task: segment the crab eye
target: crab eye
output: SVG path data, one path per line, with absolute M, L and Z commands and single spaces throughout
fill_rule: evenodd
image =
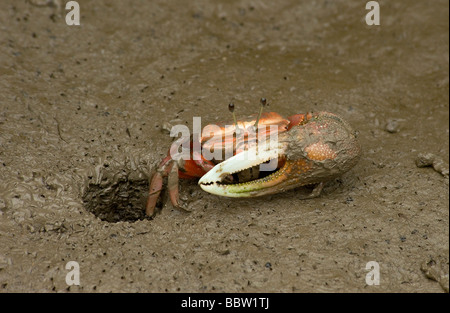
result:
M 230 112 L 233 113 L 234 111 L 234 107 L 235 109 L 234 103 L 230 102 L 228 106 Z

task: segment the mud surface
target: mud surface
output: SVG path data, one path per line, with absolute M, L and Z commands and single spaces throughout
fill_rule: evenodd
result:
M 0 292 L 120 291 L 177 292 L 353 292 L 448 292 L 449 246 L 449 190 L 448 169 L 449 147 L 449 1 L 381 1 L 381 27 L 365 25 L 366 4 L 359 1 L 81 1 L 81 26 L 66 26 L 64 1 L 6 1 L 2 1 L 0 24 Z M 285 116 L 301 112 L 326 110 L 343 116 L 358 132 L 363 154 L 357 166 L 340 178 L 328 184 L 320 198 L 300 201 L 297 190 L 264 198 L 240 200 L 220 198 L 203 192 L 193 181 L 181 183 L 181 196 L 191 213 L 175 210 L 168 202 L 153 221 L 141 215 L 149 176 L 169 148 L 171 138 L 161 130 L 169 124 L 185 123 L 191 128 L 193 116 L 201 116 L 204 124 L 231 119 L 226 104 L 233 99 L 238 117 L 256 113 L 260 96 L 269 99 L 271 109 Z M 366 285 L 366 262 L 377 261 L 380 267 L 380 286 Z M 65 280 L 69 260 L 80 264 L 80 286 L 68 287 Z M 432 167 L 416 167 L 417 156 L 429 153 L 444 162 L 439 171 Z M 123 208 L 136 214 L 120 214 Z

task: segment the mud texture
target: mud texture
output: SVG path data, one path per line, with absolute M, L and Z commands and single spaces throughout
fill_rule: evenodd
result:
M 432 154 L 449 166 L 449 1 L 381 1 L 381 26 L 368 26 L 365 22 L 365 1 L 130 1 L 81 1 L 81 26 L 65 25 L 65 1 L 22 1 L 2 0 L 0 23 L 0 292 L 324 292 L 448 292 L 449 248 L 449 177 L 429 167 L 416 167 L 417 155 Z M 260 97 L 268 98 L 269 109 L 285 116 L 310 111 L 327 111 L 339 114 L 358 130 L 363 153 L 358 165 L 344 175 L 328 184 L 319 198 L 300 201 L 298 189 L 264 198 L 240 200 L 221 198 L 203 192 L 193 180 L 181 182 L 181 197 L 191 213 L 173 209 L 168 201 L 155 219 L 146 219 L 140 211 L 145 200 L 148 179 L 172 142 L 166 131 L 169 125 L 185 124 L 191 127 L 193 116 L 201 116 L 203 125 L 231 119 L 226 105 L 233 99 L 238 117 L 256 113 Z M 380 285 L 366 284 L 366 263 L 375 260 L 380 265 Z M 80 286 L 66 285 L 67 262 L 76 261 L 80 266 Z

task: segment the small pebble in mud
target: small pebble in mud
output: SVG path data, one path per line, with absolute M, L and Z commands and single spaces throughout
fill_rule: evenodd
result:
M 6 210 L 6 202 L 2 199 L 0 197 L 0 211 L 4 210 L 5 208 Z
M 172 125 L 168 122 L 164 122 L 161 129 L 161 132 L 168 134 L 170 134 L 172 127 Z
M 385 126 L 385 130 L 390 133 L 395 133 L 399 132 L 399 126 L 400 128 L 399 121 L 395 119 L 388 119 L 386 124 Z
M 448 164 L 445 163 L 444 160 L 435 155 L 431 153 L 421 153 L 416 157 L 415 162 L 416 166 L 420 168 L 427 167 L 433 167 L 433 169 L 445 177 L 449 177 L 449 169 Z
M 11 258 L 5 257 L 7 256 L 0 255 L 0 270 L 4 269 L 10 265 L 12 264 Z

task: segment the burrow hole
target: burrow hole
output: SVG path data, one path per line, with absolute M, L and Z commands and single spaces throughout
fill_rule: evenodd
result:
M 113 223 L 124 221 L 132 222 L 149 218 L 145 214 L 145 206 L 148 193 L 149 183 L 147 179 L 131 179 L 127 177 L 123 177 L 111 181 L 105 178 L 100 184 L 89 183 L 82 199 L 86 210 L 90 212 L 102 220 Z

